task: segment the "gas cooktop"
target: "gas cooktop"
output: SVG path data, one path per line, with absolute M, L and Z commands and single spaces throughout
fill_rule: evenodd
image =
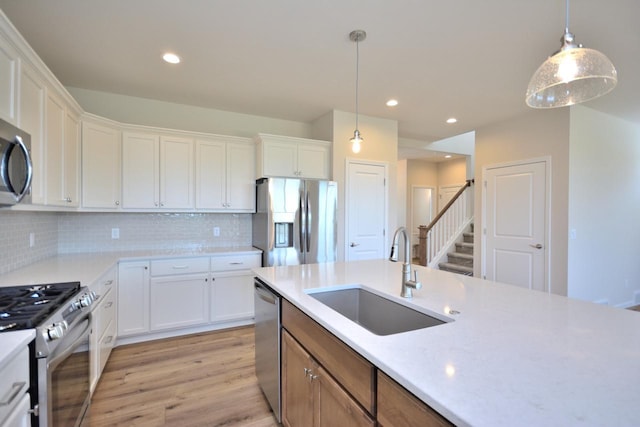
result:
M 0 287 L 0 332 L 34 328 L 37 326 L 66 301 L 77 293 L 80 289 L 80 282 L 67 282 L 50 284 Z

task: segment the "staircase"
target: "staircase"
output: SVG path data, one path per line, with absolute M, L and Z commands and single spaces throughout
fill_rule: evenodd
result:
M 447 252 L 447 262 L 442 262 L 438 264 L 439 269 L 442 270 L 469 276 L 473 276 L 473 250 L 474 242 L 473 223 L 471 222 L 469 231 L 463 233 L 463 241 L 455 243 L 455 252 Z

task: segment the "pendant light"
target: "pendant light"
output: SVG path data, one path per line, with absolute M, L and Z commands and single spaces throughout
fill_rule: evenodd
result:
M 562 45 L 560 50 L 547 59 L 538 69 L 532 77 L 527 90 L 526 97 L 526 104 L 533 108 L 551 108 L 568 106 L 588 101 L 610 92 L 617 85 L 617 71 L 609 59 L 603 54 L 597 50 L 585 48 L 575 42 L 574 36 L 569 30 L 569 0 L 566 0 L 566 19 L 565 32 L 561 39 Z
M 356 120 L 356 124 L 353 137 L 350 141 L 352 145 L 352 149 L 353 153 L 359 153 L 361 148 L 361 143 L 364 141 L 359 132 L 358 127 L 358 95 L 359 73 L 359 42 L 365 40 L 366 36 L 366 32 L 363 30 L 353 30 L 349 35 L 350 40 L 356 43 L 356 83 L 355 100 Z

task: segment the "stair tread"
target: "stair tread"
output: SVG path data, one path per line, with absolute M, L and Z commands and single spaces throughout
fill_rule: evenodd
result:
M 474 247 L 474 243 L 468 242 L 458 242 L 460 243 L 456 243 L 456 245 L 459 245 L 463 247 L 467 247 L 472 248 Z
M 459 271 L 464 273 L 468 273 L 472 274 L 473 272 L 473 268 L 459 265 L 457 264 L 450 263 L 446 262 L 448 263 L 441 263 L 440 262 L 439 267 L 444 267 L 453 270 Z
M 470 254 L 458 252 L 448 252 L 447 255 L 449 256 L 473 260 L 474 257 L 473 254 Z

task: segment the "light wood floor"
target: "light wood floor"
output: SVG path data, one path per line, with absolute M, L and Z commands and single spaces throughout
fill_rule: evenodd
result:
M 245 327 L 118 347 L 112 353 L 93 397 L 89 421 L 90 427 L 119 426 L 250 426 L 255 427 L 278 426 L 257 383 L 254 371 L 254 327 Z

